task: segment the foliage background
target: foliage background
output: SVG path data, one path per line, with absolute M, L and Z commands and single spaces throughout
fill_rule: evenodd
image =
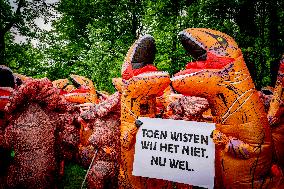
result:
M 266 1 L 260 0 L 114 0 L 66 0 L 54 1 L 10 0 L 0 0 L 0 53 L 1 63 L 10 67 L 16 72 L 35 77 L 47 77 L 53 80 L 67 77 L 72 73 L 86 76 L 94 81 L 98 89 L 113 92 L 111 81 L 112 77 L 120 77 L 120 68 L 129 47 L 140 35 L 151 34 L 156 39 L 157 51 L 155 63 L 159 69 L 167 71 L 172 74 L 183 68 L 191 58 L 187 56 L 178 39 L 177 34 L 185 28 L 194 27 L 204 27 L 219 30 L 228 34 L 235 38 L 237 42 L 242 49 L 247 65 L 256 84 L 257 88 L 268 85 L 274 85 L 280 58 L 284 50 L 283 46 L 284 34 L 283 22 L 284 14 L 283 8 L 284 4 L 281 0 Z M 39 28 L 33 21 L 37 16 L 52 24 L 52 30 L 46 30 Z M 26 37 L 26 41 L 19 43 L 14 40 L 15 32 Z

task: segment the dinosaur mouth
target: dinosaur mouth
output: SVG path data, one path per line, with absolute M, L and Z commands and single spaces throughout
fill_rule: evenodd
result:
M 218 56 L 214 54 L 207 50 L 206 49 L 207 47 L 205 46 L 191 35 L 191 34 L 185 31 L 181 31 L 179 35 L 180 38 L 183 46 L 189 55 L 190 55 L 196 60 L 192 62 L 188 62 L 186 66 L 186 69 L 176 73 L 172 79 L 173 80 L 179 79 L 183 77 L 186 77 L 195 75 L 205 71 L 206 70 L 210 70 L 214 71 L 215 70 L 217 71 L 224 68 L 235 60 L 234 58 L 230 58 L 226 57 Z
M 90 92 L 90 90 L 87 85 L 86 87 L 85 85 L 80 83 L 81 82 L 76 80 L 79 79 L 75 76 L 77 75 L 72 75 L 71 73 L 70 78 L 70 80 L 73 85 L 74 85 L 76 89 L 74 89 L 73 88 L 72 93 L 86 93 Z M 66 88 L 68 84 L 69 83 L 67 83 Z
M 141 37 L 131 46 L 131 47 L 128 52 L 124 63 L 122 69 L 122 77 L 124 80 L 128 80 L 132 78 L 145 78 L 160 77 L 169 76 L 167 72 L 158 71 L 158 70 L 154 65 L 153 63 L 155 59 L 156 49 L 155 41 L 153 37 L 149 35 L 145 35 Z

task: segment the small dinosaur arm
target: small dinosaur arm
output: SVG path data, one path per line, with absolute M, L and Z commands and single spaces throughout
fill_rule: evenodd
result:
M 170 83 L 169 75 L 165 72 L 158 72 L 156 67 L 153 64 L 156 49 L 153 37 L 149 35 L 145 35 L 137 40 L 130 48 L 126 56 L 122 69 L 122 81 L 121 112 L 121 162 L 119 178 L 119 182 L 120 188 L 153 188 L 166 187 L 169 182 L 156 179 L 152 179 L 134 176 L 132 175 L 135 147 L 134 149 L 135 138 L 137 130 L 135 123 L 135 121 L 139 116 L 144 117 L 155 117 L 155 109 L 156 95 L 164 90 Z
M 222 145 L 217 145 L 216 150 L 215 164 L 216 176 L 216 188 L 258 188 L 268 186 L 271 180 L 265 178 L 269 173 L 272 161 L 272 147 L 270 130 L 263 104 L 260 100 L 248 70 L 243 59 L 241 51 L 234 40 L 230 36 L 215 30 L 200 28 L 191 28 L 185 30 L 180 33 L 181 42 L 185 48 L 197 61 L 188 63 L 185 70 L 178 73 L 172 79 L 172 84 L 175 90 L 183 94 L 188 95 L 201 96 L 207 98 L 212 109 L 212 113 L 215 117 L 216 129 L 213 133 L 213 137 L 216 143 Z

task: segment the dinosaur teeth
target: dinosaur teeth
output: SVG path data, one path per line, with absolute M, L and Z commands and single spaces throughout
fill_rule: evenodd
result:
M 199 70 L 201 71 L 194 72 L 189 74 L 179 75 L 171 78 L 171 81 L 174 81 L 179 80 L 184 78 L 193 76 L 201 72 L 203 72 L 203 70 Z
M 159 76 L 169 76 L 168 72 L 162 71 L 153 71 L 155 72 L 150 72 L 142 73 L 136 76 L 133 76 L 137 78 L 144 77 Z
M 205 49 L 204 45 L 197 40 L 196 41 L 195 37 L 191 36 L 193 35 L 191 34 L 186 31 L 182 31 L 178 34 L 181 35 L 185 35 L 187 37 L 200 47 L 204 49 Z

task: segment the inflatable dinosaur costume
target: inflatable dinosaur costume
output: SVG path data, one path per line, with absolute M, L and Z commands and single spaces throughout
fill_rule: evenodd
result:
M 188 63 L 185 70 L 178 73 L 172 79 L 172 84 L 175 90 L 186 95 L 191 95 L 204 97 L 208 99 L 216 125 L 216 129 L 213 133 L 213 140 L 217 144 L 216 149 L 215 165 L 216 171 L 216 188 L 252 188 L 271 187 L 274 181 L 272 178 L 268 179 L 272 162 L 272 149 L 271 134 L 263 104 L 260 99 L 245 63 L 241 52 L 233 38 L 221 32 L 209 29 L 197 28 L 191 28 L 183 31 L 179 34 L 184 48 L 198 61 Z
M 13 92 L 8 103 L 5 107 L 5 111 L 9 119 L 9 124 L 5 129 L 5 148 L 14 150 L 15 154 L 13 161 L 9 167 L 7 175 L 7 184 L 8 188 L 53 188 L 56 180 L 57 164 L 57 157 L 65 158 L 66 152 L 71 148 L 76 150 L 79 140 L 79 131 L 75 128 L 76 115 L 76 109 L 71 106 L 59 93 L 57 89 L 53 87 L 51 82 L 46 78 L 41 79 L 30 79 Z
M 81 117 L 85 123 L 88 128 L 92 131 L 90 136 L 85 143 L 81 143 L 79 149 L 79 153 L 82 164 L 86 167 L 90 166 L 93 157 L 96 159 L 94 159 L 87 177 L 87 182 L 88 188 L 117 188 L 120 157 L 120 128 L 119 130 L 120 122 L 120 100 L 121 93 L 116 92 L 105 100 L 100 102 L 99 104 L 95 104 L 88 110 L 81 112 Z
M 135 138 L 137 130 L 137 126 L 135 124 L 136 119 L 140 116 L 143 117 L 155 117 L 156 105 L 155 106 L 157 94 L 163 91 L 170 83 L 170 76 L 165 72 L 158 72 L 156 67 L 153 64 L 156 49 L 153 37 L 146 35 L 137 40 L 130 48 L 126 56 L 125 61 L 122 67 L 122 86 L 121 109 L 121 163 L 119 179 L 120 184 L 120 188 L 158 188 L 162 187 L 166 188 L 169 182 L 161 180 L 138 177 L 132 175 L 134 156 L 134 150 Z

